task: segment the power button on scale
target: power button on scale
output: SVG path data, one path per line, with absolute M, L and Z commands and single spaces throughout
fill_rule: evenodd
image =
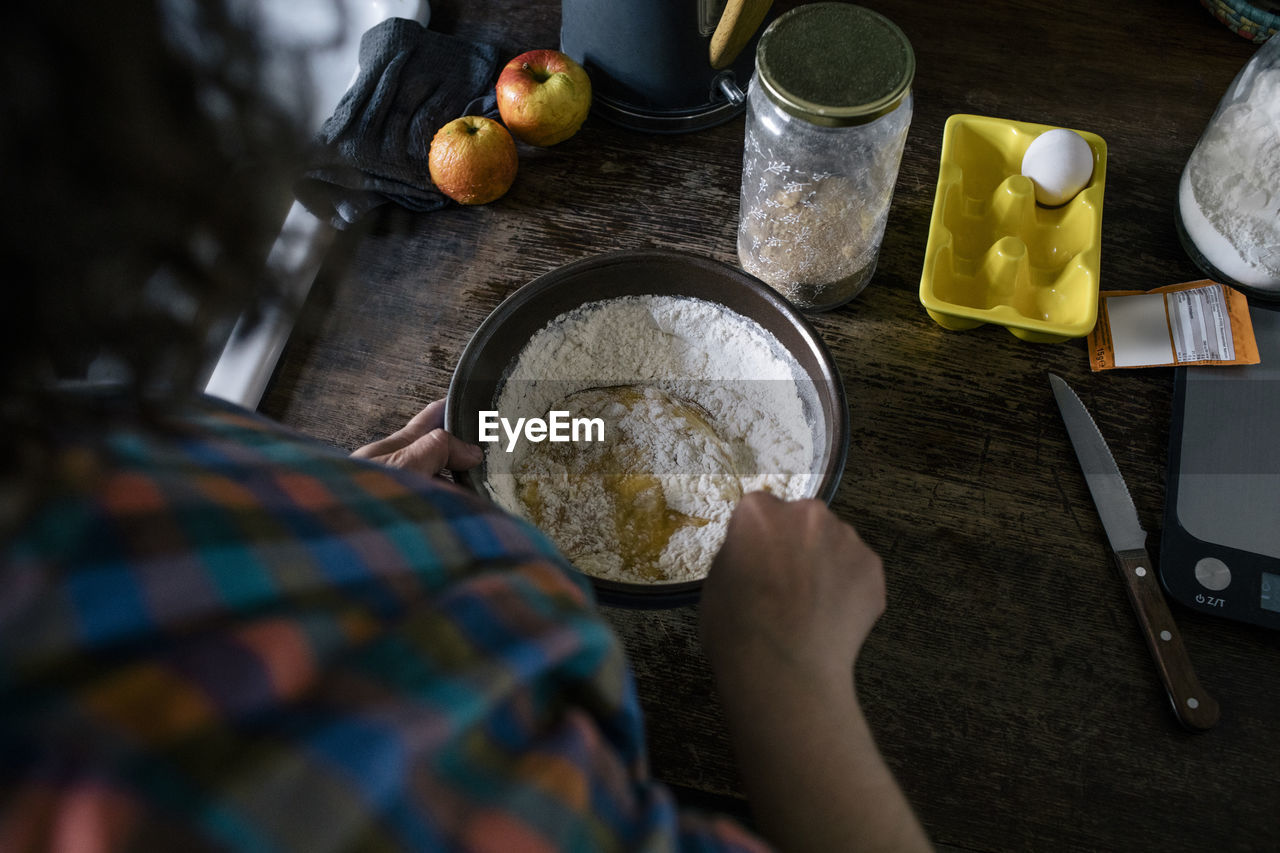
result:
M 1205 588 L 1212 591 L 1220 591 L 1226 588 L 1231 582 L 1231 572 L 1228 566 L 1222 561 L 1213 557 L 1205 557 L 1196 562 L 1194 569 L 1195 578 Z

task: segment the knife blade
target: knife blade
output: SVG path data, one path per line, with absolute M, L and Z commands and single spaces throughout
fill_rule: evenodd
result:
M 1126 484 L 1105 440 L 1085 406 L 1068 384 L 1055 374 L 1049 373 L 1050 383 L 1069 436 L 1105 530 L 1117 566 L 1151 654 L 1178 720 L 1188 729 L 1202 731 L 1213 727 L 1219 719 L 1220 706 L 1200 685 L 1160 587 L 1153 564 L 1146 550 L 1146 536 Z

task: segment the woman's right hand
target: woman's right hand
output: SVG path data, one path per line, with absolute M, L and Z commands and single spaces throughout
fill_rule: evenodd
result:
M 795 851 L 864 850 L 929 851 L 928 839 L 877 748 L 856 694 L 853 667 L 866 638 L 885 607 L 885 581 L 880 558 L 819 500 L 785 503 L 765 493 L 746 494 L 731 517 L 726 539 L 704 584 L 700 609 L 703 644 L 711 662 L 742 779 L 759 829 L 779 848 Z
M 760 654 L 785 665 L 829 677 L 849 673 L 865 638 L 885 608 L 885 585 L 881 561 L 850 526 L 839 519 L 819 500 L 784 502 L 764 492 L 746 494 L 731 517 L 725 542 L 713 563 L 702 592 L 701 623 L 704 647 L 716 666 L 731 666 L 740 662 L 757 668 Z

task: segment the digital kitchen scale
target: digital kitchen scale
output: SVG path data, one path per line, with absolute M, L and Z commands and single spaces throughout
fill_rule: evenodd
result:
M 1159 568 L 1162 583 L 1171 597 L 1194 610 L 1280 630 L 1280 306 L 1252 305 L 1250 311 L 1260 356 L 1260 364 L 1228 367 L 1201 366 L 1176 368 L 1165 508 Z

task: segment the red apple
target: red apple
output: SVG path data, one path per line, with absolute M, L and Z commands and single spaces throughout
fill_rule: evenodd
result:
M 431 180 L 441 192 L 462 204 L 483 204 L 494 200 L 506 193 L 514 181 L 518 164 L 516 147 L 510 133 L 499 123 L 484 116 L 463 116 L 444 125 L 435 135 L 429 147 L 428 164 Z
M 576 133 L 587 116 L 591 103 L 591 85 L 589 77 L 581 65 L 563 53 L 550 49 L 529 51 L 514 58 L 505 66 L 498 79 L 496 89 L 499 112 L 508 129 L 520 140 L 538 146 L 550 146 L 565 140 Z

